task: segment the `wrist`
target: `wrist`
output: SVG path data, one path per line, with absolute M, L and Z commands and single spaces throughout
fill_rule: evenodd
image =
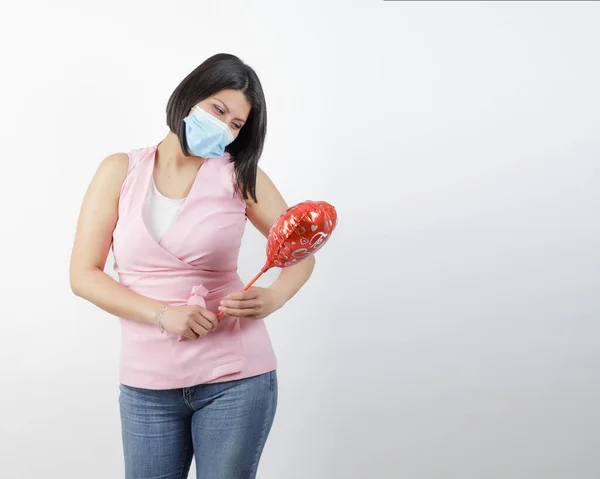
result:
M 157 301 L 153 301 L 153 303 L 146 313 L 145 322 L 151 325 L 158 326 L 158 323 L 161 316 L 161 312 L 165 305 L 165 304 Z
M 163 305 L 160 311 L 158 316 L 157 323 L 160 333 L 162 334 L 165 332 L 164 323 L 165 316 L 166 312 L 168 309 L 167 305 Z

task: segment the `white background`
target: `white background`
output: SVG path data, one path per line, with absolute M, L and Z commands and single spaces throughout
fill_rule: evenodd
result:
M 267 321 L 279 360 L 280 397 L 277 417 L 258 472 L 261 479 L 401 478 L 416 479 L 590 479 L 600 477 L 600 256 L 599 251 L 600 157 L 600 2 L 449 2 L 316 1 L 12 2 L 0 14 L 1 73 L 1 313 L 0 478 L 108 479 L 122 477 L 118 390 L 119 325 L 116 319 L 71 294 L 68 282 L 68 263 L 80 202 L 95 169 L 106 155 L 156 144 L 166 133 L 164 107 L 174 87 L 212 53 L 232 52 L 254 67 L 262 81 L 268 102 L 269 131 L 261 164 L 291 204 L 307 199 L 329 201 L 337 207 L 340 224 L 329 244 L 319 252 L 314 276 L 296 298 Z M 264 263 L 264 239 L 249 225 L 240 260 L 241 278 L 249 280 Z

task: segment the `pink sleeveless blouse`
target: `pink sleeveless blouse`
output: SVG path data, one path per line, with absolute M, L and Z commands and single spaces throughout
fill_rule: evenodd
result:
M 133 291 L 172 306 L 198 304 L 214 312 L 218 312 L 219 301 L 231 292 L 241 291 L 244 285 L 237 272 L 237 260 L 247 219 L 245 202 L 235 191 L 235 171 L 229 155 L 206 159 L 200 168 L 185 202 L 163 238 L 158 243 L 153 239 L 145 223 L 144 210 L 147 191 L 151 184 L 157 146 L 130 151 L 128 172 L 121 189 L 118 211 L 118 219 L 114 232 L 112 246 L 119 282 Z M 161 334 L 157 325 L 149 325 L 121 318 L 121 336 L 120 382 L 126 385 L 149 389 L 168 389 L 188 387 L 205 383 L 240 379 L 271 371 L 276 368 L 276 359 L 264 321 L 224 316 L 216 330 L 197 340 L 182 339 L 167 332 Z

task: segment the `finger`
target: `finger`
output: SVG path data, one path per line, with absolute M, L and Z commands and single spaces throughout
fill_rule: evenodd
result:
M 221 301 L 221 306 L 236 309 L 256 309 L 260 307 L 260 301 L 257 299 L 250 299 L 248 300 L 225 300 Z
M 180 335 L 189 339 L 194 340 L 198 339 L 199 335 L 194 331 L 192 329 L 188 328 Z
M 198 325 L 199 325 L 204 328 L 207 332 L 211 331 L 213 328 L 213 323 L 207 319 L 200 313 L 198 313 L 194 319 Z
M 227 297 L 226 299 L 235 300 L 245 300 L 254 299 L 258 297 L 258 292 L 259 290 L 251 288 L 252 289 L 250 289 L 246 291 L 230 293 Z
M 229 316 L 236 317 L 245 317 L 249 318 L 254 317 L 259 313 L 256 309 L 240 309 L 223 307 L 219 307 L 220 311 Z
M 211 323 L 211 327 L 210 331 L 216 329 L 219 323 L 219 320 L 216 315 L 211 311 L 205 309 L 201 311 L 200 312 L 200 313 L 205 319 Z
M 197 335 L 198 336 L 194 339 L 197 339 L 204 336 L 208 334 L 209 329 L 205 328 L 203 325 L 198 323 L 199 322 L 194 321 L 189 326 L 193 333 Z
M 216 314 L 211 311 L 207 309 L 203 309 L 199 311 L 199 314 L 206 319 L 212 322 L 215 318 L 216 320 Z

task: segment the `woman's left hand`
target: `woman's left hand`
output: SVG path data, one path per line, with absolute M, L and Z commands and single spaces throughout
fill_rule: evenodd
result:
M 288 301 L 281 292 L 268 288 L 253 287 L 244 292 L 238 292 L 229 294 L 221 303 L 219 310 L 226 315 L 234 317 L 243 317 L 249 319 L 263 319 L 279 309 Z

